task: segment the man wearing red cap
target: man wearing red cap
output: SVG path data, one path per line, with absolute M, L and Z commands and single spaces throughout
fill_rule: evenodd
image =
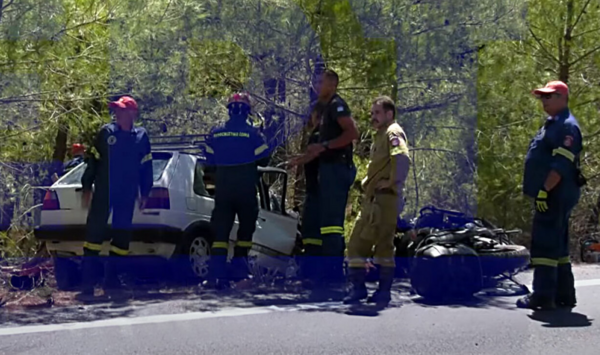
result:
M 64 170 L 65 174 L 71 170 L 76 167 L 84 161 L 84 157 L 85 149 L 83 145 L 78 143 L 72 145 L 72 154 L 73 158 L 66 164 L 65 163 L 65 168 Z
M 580 187 L 585 183 L 579 168 L 580 153 L 582 149 L 582 137 L 579 124 L 568 108 L 569 89 L 566 84 L 560 81 L 551 81 L 543 88 L 532 91 L 541 101 L 545 112 L 549 115 L 545 122 L 531 142 L 526 156 L 523 180 L 523 190 L 524 194 L 535 199 L 535 212 L 532 229 L 531 256 L 531 264 L 534 270 L 533 293 L 518 300 L 516 305 L 522 308 L 541 309 L 552 309 L 557 306 L 573 308 L 576 303 L 574 282 L 569 255 L 569 219 L 572 210 L 578 202 L 580 195 Z
M 92 184 L 94 184 L 93 197 L 87 220 L 87 234 L 84 246 L 84 295 L 93 295 L 97 272 L 98 258 L 107 230 L 107 224 L 111 211 L 113 211 L 110 256 L 106 262 L 104 287 L 107 291 L 118 289 L 121 285 L 117 276 L 120 269 L 121 257 L 127 255 L 131 238 L 131 225 L 136 201 L 141 194 L 139 209 L 143 209 L 153 183 L 152 160 L 150 141 L 144 128 L 133 126 L 138 113 L 137 101 L 128 96 L 123 96 L 117 101 L 108 104 L 114 110 L 115 121 L 103 126 L 98 133 L 94 142 L 95 158 L 90 160 L 82 178 L 83 192 L 83 205 L 87 209 L 92 193 Z
M 252 108 L 249 96 L 245 93 L 236 93 L 229 100 L 227 106 L 230 118 L 224 125 L 216 127 L 211 131 L 206 141 L 207 164 L 216 166 L 216 184 L 215 205 L 212 216 L 212 225 L 215 237 L 211 250 L 211 256 L 208 279 L 204 282 L 204 286 L 210 288 L 219 288 L 228 287 L 229 281 L 237 281 L 247 278 L 249 271 L 247 265 L 247 256 L 252 244 L 252 239 L 256 226 L 259 210 L 257 195 L 257 185 L 259 181 L 258 168 L 269 157 L 270 149 L 263 136 L 258 129 L 252 126 L 247 121 Z M 231 273 L 227 269 L 227 259 L 229 244 L 229 237 L 237 215 L 239 223 L 233 258 L 231 262 Z

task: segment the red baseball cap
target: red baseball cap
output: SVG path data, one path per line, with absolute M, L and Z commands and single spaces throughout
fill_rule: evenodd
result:
M 569 92 L 568 86 L 563 82 L 561 81 L 551 81 L 547 83 L 545 87 L 536 89 L 531 92 L 535 95 L 558 93 L 564 96 L 568 96 Z
M 129 96 L 123 96 L 117 101 L 111 102 L 109 103 L 109 107 L 113 108 L 128 109 L 132 109 L 137 110 L 138 106 L 135 100 Z

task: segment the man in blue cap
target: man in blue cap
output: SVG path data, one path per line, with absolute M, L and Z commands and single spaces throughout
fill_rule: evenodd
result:
M 534 90 L 533 94 L 540 98 L 545 112 L 549 115 L 544 124 L 530 143 L 529 150 L 526 156 L 523 183 L 523 193 L 535 200 L 535 214 L 533 220 L 531 250 L 531 264 L 534 269 L 533 293 L 518 300 L 516 305 L 521 308 L 540 309 L 552 309 L 557 306 L 573 308 L 576 303 L 574 280 L 569 255 L 569 218 L 580 197 L 580 188 L 585 182 L 579 168 L 580 153 L 582 149 L 582 137 L 579 124 L 568 108 L 569 89 L 566 84 L 560 81 L 551 81 L 543 88 Z
M 231 280 L 237 281 L 248 277 L 247 257 L 252 244 L 252 238 L 255 231 L 259 210 L 257 194 L 257 184 L 259 180 L 258 167 L 268 158 L 270 150 L 263 135 L 247 121 L 252 108 L 249 95 L 245 93 L 236 93 L 229 99 L 227 107 L 230 119 L 223 125 L 213 128 L 206 141 L 207 164 L 216 166 L 216 181 L 215 204 L 212 216 L 212 224 L 214 239 L 211 250 L 211 258 L 208 278 L 204 283 L 204 287 L 220 289 L 227 286 Z M 227 261 L 229 238 L 236 216 L 239 222 L 237 240 L 231 265 L 231 274 L 227 269 Z

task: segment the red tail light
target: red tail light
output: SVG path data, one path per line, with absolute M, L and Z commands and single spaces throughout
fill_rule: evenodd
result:
M 43 202 L 42 210 L 59 210 L 60 208 L 58 197 L 55 191 L 49 190 L 47 190 Z
M 153 188 L 150 192 L 145 208 L 150 209 L 170 209 L 170 204 L 169 193 L 167 188 Z

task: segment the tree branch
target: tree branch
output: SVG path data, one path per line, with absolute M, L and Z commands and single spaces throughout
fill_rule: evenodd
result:
M 100 18 L 96 18 L 90 21 L 84 22 L 73 26 L 68 28 L 64 28 L 55 34 L 50 38 L 55 41 L 57 37 L 66 32 L 77 29 L 81 27 L 84 27 L 88 25 L 95 24 L 99 22 L 108 20 L 110 16 L 108 15 Z
M 535 40 L 540 46 L 542 50 L 546 53 L 547 56 L 555 62 L 560 65 L 561 64 L 559 60 L 549 52 L 546 48 L 542 43 L 538 36 L 536 35 L 535 34 L 532 29 L 531 26 L 527 25 L 528 29 L 532 36 Z
M 572 66 L 589 56 L 600 50 L 600 46 L 598 46 L 587 52 L 569 64 L 570 65 Z
M 595 32 L 600 31 L 600 27 L 596 28 L 593 28 L 595 29 L 585 31 L 572 36 L 572 39 L 574 39 L 581 36 L 591 33 Z
M 585 12 L 586 9 L 589 4 L 590 4 L 591 0 L 587 0 L 577 18 L 574 23 L 571 27 L 571 31 L 575 29 L 581 18 Z
M 13 4 L 14 0 L 10 0 L 6 5 L 3 5 L 4 0 L 0 0 L 0 22 L 1 24 L 2 16 L 3 14 L 5 9 L 9 7 L 9 6 Z
M 455 94 L 450 97 L 447 101 L 441 102 L 430 103 L 423 105 L 419 105 L 410 107 L 398 108 L 397 113 L 400 114 L 416 112 L 425 110 L 429 110 L 438 108 L 443 107 L 451 103 L 457 102 L 462 96 Z

